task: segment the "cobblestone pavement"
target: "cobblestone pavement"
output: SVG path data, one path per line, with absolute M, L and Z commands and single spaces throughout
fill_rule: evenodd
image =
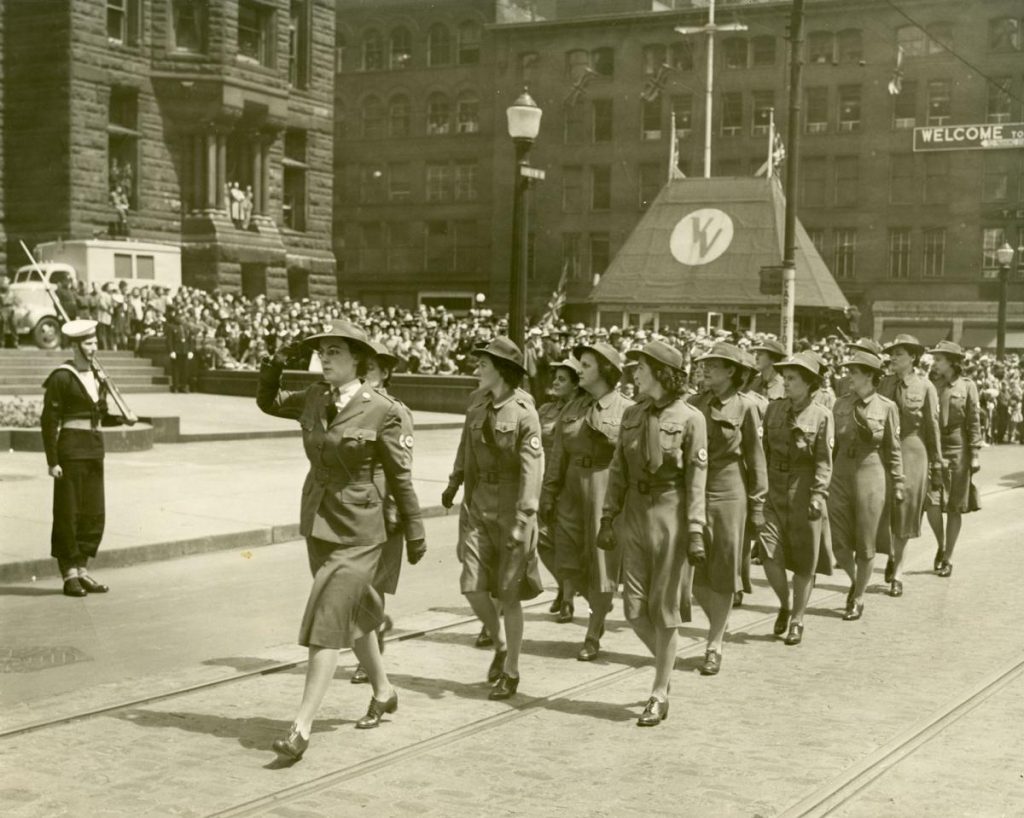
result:
M 541 604 L 528 610 L 520 696 L 510 702 L 489 702 L 483 678 L 490 656 L 472 647 L 475 625 L 460 625 L 392 644 L 386 655 L 401 707 L 378 731 L 355 732 L 351 725 L 363 712 L 370 692 L 347 684 L 349 659 L 324 705 L 305 760 L 281 767 L 267 748 L 289 723 L 302 690 L 302 666 L 0 739 L 0 803 L 10 816 L 267 814 L 293 816 L 357 814 L 439 816 L 772 815 L 817 813 L 833 809 L 848 815 L 1022 815 L 1021 678 L 1012 674 L 1024 659 L 1018 578 L 1024 570 L 1017 505 L 1022 494 L 996 478 L 981 514 L 968 516 L 952 579 L 943 581 L 928 571 L 934 546 L 929 535 L 913 543 L 903 599 L 884 596 L 879 572 L 860 623 L 840 621 L 846 577 L 828 577 L 815 589 L 803 645 L 790 649 L 770 634 L 777 605 L 763 582 L 733 618 L 720 676 L 706 679 L 694 671 L 702 651 L 703 617 L 685 629 L 673 687 L 671 719 L 645 731 L 634 724 L 649 691 L 652 669 L 616 605 L 599 661 L 584 665 L 573 660 L 584 631 L 581 615 L 573 625 L 556 625 Z M 466 611 L 455 607 L 407 616 L 401 623 L 408 631 L 453 622 Z M 955 710 L 979 691 L 993 692 L 972 710 Z M 1010 672 L 1002 689 L 985 687 L 1000 672 Z M 827 801 L 835 791 L 850 792 L 840 804 Z M 1021 475 L 1020 465 L 1012 462 L 1001 473 Z M 959 720 L 935 718 L 963 712 Z M 451 599 L 452 575 L 443 596 Z

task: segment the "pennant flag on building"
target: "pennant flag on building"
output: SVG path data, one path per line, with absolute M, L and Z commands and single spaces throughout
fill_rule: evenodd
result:
M 640 95 L 641 99 L 645 102 L 653 102 L 658 99 L 667 81 L 669 72 L 674 70 L 670 65 L 663 63 L 659 68 L 657 74 L 646 79 Z
M 569 106 L 574 106 L 582 99 L 587 85 L 594 75 L 596 77 L 596 72 L 588 66 L 582 72 L 572 87 L 565 99 L 565 104 Z
M 902 87 L 903 74 L 902 70 L 903 50 L 902 46 L 897 46 L 896 62 L 892 76 L 888 84 L 888 92 L 892 95 L 897 95 L 901 93 Z
M 674 109 L 671 114 L 671 126 L 670 149 L 668 176 L 668 181 L 686 178 L 684 173 L 679 169 L 679 141 L 678 132 L 676 126 L 676 114 Z
M 547 309 L 545 314 L 540 322 L 540 327 L 550 327 L 557 323 L 561 309 L 563 308 L 566 302 L 566 288 L 569 272 L 570 262 L 567 258 L 564 263 L 558 284 L 547 304 Z

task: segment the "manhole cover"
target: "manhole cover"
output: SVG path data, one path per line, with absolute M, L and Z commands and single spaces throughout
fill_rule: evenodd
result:
M 74 647 L 58 646 L 54 647 L 40 647 L 0 648 L 0 673 L 23 673 L 34 672 L 55 667 L 60 667 L 84 661 L 92 661 L 91 657 Z

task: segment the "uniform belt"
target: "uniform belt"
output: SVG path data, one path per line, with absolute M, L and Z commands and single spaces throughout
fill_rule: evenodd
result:
M 62 421 L 61 425 L 63 429 L 69 429 L 89 431 L 94 431 L 97 427 L 93 425 L 91 420 L 84 418 L 70 418 Z
M 570 461 L 571 465 L 585 469 L 602 470 L 609 468 L 611 462 L 611 458 L 597 458 L 587 455 L 574 457 Z
M 335 482 L 343 482 L 349 485 L 374 485 L 373 477 L 373 473 L 360 471 L 354 474 L 341 470 L 317 467 L 312 469 L 313 476 L 317 481 L 322 483 Z
M 645 480 L 631 481 L 630 485 L 639 493 L 643 495 L 662 493 L 683 486 L 685 482 L 683 477 L 670 480 Z
M 489 471 L 481 471 L 478 473 L 480 481 L 492 484 L 503 483 L 516 483 L 519 479 L 519 475 L 518 471 L 513 473 L 491 470 Z
M 768 464 L 769 469 L 781 472 L 790 472 L 790 465 L 788 461 L 782 462 L 770 460 Z

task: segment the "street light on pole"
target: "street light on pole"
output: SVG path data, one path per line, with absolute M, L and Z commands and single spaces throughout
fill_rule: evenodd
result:
M 530 167 L 528 161 L 529 152 L 538 134 L 542 115 L 540 108 L 525 89 L 507 110 L 508 133 L 515 145 L 515 158 L 514 201 L 512 235 L 509 318 L 509 338 L 524 350 L 527 303 L 527 271 L 529 247 L 528 212 L 530 183 L 534 178 L 543 179 L 544 172 Z
M 996 260 L 999 265 L 999 294 L 997 324 L 997 357 L 1002 358 L 1005 353 L 1005 341 L 1007 316 L 1008 282 L 1011 265 L 1014 257 L 1014 250 L 1010 245 L 1008 241 L 1004 241 L 1003 245 L 995 251 Z

